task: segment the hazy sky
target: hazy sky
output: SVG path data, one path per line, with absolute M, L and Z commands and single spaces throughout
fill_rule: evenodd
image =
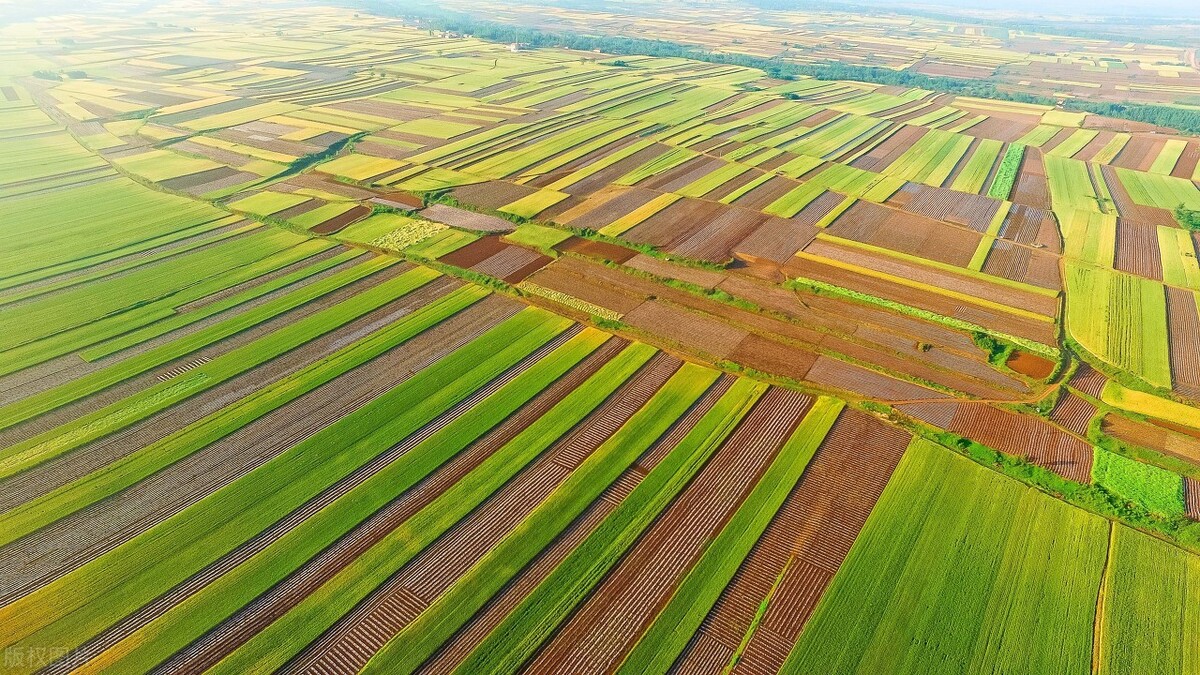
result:
M 1200 0 L 908 0 L 905 4 L 914 5 L 919 4 L 952 8 L 975 9 L 991 9 L 1005 11 L 1022 11 L 1044 15 L 1067 14 L 1098 14 L 1128 17 L 1138 17 L 1171 15 L 1200 16 Z M 865 4 L 887 6 L 896 4 L 885 0 L 862 0 Z M 1197 36 L 1197 46 L 1200 46 L 1200 36 Z

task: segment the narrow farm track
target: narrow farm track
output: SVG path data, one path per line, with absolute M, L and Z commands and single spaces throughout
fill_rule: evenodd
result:
M 102 437 L 0 482 L 0 509 L 7 509 L 77 479 L 204 417 L 257 390 L 265 384 L 290 374 L 334 352 L 391 320 L 406 315 L 457 286 L 458 282 L 443 277 L 314 339 L 206 390 L 201 391 L 156 414 L 140 420 L 110 435 Z M 205 349 L 192 354 L 177 364 L 201 358 L 214 358 Z M 148 374 L 155 377 L 172 367 L 163 367 Z M 214 347 L 224 353 L 229 347 Z
M 290 668 L 290 672 L 354 673 L 450 584 L 553 490 L 554 486 L 624 424 L 670 377 L 681 365 L 677 359 L 659 353 L 575 429 L 544 452 L 501 490 L 363 601 L 305 651 Z
M 77 401 L 0 431 L 0 446 L 12 445 L 94 411 L 157 383 L 157 375 L 178 362 L 201 357 L 214 358 L 315 313 L 344 301 L 377 284 L 396 277 L 413 267 L 406 264 L 398 264 L 346 285 L 312 301 L 271 318 L 243 331 L 186 355 L 177 361 L 168 363 Z M 65 360 L 69 367 L 56 369 L 22 385 L 16 398 L 29 396 L 69 382 L 79 377 L 110 366 L 243 313 L 285 294 L 359 263 L 355 260 L 325 271 L 287 288 L 278 290 L 265 296 L 145 342 L 108 357 L 90 363 L 70 354 L 53 361 Z
M 680 443 L 685 436 L 727 391 L 735 379 L 729 376 L 723 376 L 710 389 L 701 400 L 611 485 L 601 495 L 554 543 L 545 550 L 519 575 L 431 658 L 419 671 L 426 675 L 444 675 L 449 673 L 479 645 L 527 595 L 553 571 L 620 503 L 663 458 Z M 300 672 L 324 673 L 333 672 L 332 665 L 322 668 L 307 668 Z M 338 663 L 338 659 L 327 659 L 328 664 Z
M 311 516 L 334 502 L 468 410 L 581 330 L 581 326 L 576 324 L 527 356 L 507 371 L 443 413 L 393 447 L 381 453 L 332 485 L 312 499 L 207 567 L 122 620 L 46 670 L 47 673 L 67 672 L 103 651 L 200 590 L 209 583 L 241 564 L 274 542 Z M 203 670 L 185 664 L 197 655 L 206 653 L 205 644 L 224 644 L 216 638 L 227 634 L 222 628 L 233 628 L 233 634 L 246 638 L 253 634 L 243 615 L 237 614 L 202 640 L 177 654 L 159 670 L 171 672 Z M 337 547 L 333 547 L 314 560 L 336 555 Z M 343 565 L 355 556 L 343 554 Z M 294 599 L 303 599 L 309 588 Z M 265 604 L 259 600 L 249 609 Z
M 678 497 L 583 605 L 529 665 L 529 673 L 611 673 L 657 613 L 683 575 L 739 505 L 811 405 L 813 398 L 790 390 L 773 388 L 762 398 L 682 494 Z
M 80 565 L 145 530 L 232 481 L 407 379 L 410 375 L 515 313 L 520 306 L 504 298 L 492 297 L 416 337 L 400 347 L 287 404 L 108 499 L 93 504 L 22 539 L 0 549 L 0 573 L 4 578 L 3 597 L 27 593 L 31 588 Z

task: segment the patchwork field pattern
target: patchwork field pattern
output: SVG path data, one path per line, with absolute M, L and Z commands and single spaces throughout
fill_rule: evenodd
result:
M 1200 209 L 1196 139 L 1059 109 L 848 81 L 774 78 L 751 67 L 494 43 L 343 7 L 176 1 L 134 17 L 106 3 L 76 14 L 0 25 L 0 646 L 12 672 L 792 673 L 967 672 L 1141 673 L 1195 671 L 1193 575 L 1200 546 L 1200 297 L 1199 236 L 1174 221 L 1175 205 Z M 968 50 L 996 37 L 963 32 L 960 48 L 904 55 L 916 73 L 1019 65 L 1058 80 L 1083 57 L 1015 62 L 1007 50 Z M 873 19 L 862 38 L 883 64 L 904 65 Z M 733 21 L 708 37 L 720 45 L 755 33 Z M 761 26 L 755 44 L 809 30 Z M 546 19 L 570 24 L 580 13 L 550 7 Z

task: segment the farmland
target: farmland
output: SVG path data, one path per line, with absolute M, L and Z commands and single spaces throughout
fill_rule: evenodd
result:
M 132 16 L 115 4 L 0 26 L 0 644 L 11 672 L 1129 673 L 1194 671 L 1194 579 L 1200 552 L 1200 236 L 1175 221 L 1174 208 L 1200 209 L 1200 141 L 1178 131 L 1063 107 L 867 81 L 789 75 L 728 61 L 490 41 L 382 8 L 177 0 Z M 1183 89 L 1139 90 L 1151 76 L 1193 87 L 1161 48 L 1045 36 L 1068 53 L 1050 64 L 1024 34 L 962 30 L 947 50 L 928 18 L 903 29 L 863 16 L 861 47 L 899 71 L 938 74 L 966 68 L 1073 82 L 1105 101 L 1128 89 L 1131 100 L 1168 102 Z M 722 22 L 704 40 L 769 57 L 781 38 L 795 41 L 782 62 L 813 63 L 844 30 L 849 14 L 782 12 L 769 24 Z M 591 10 L 454 4 L 524 26 L 569 30 Z M 647 32 L 676 41 L 699 33 L 639 16 Z M 928 39 L 903 58 L 891 30 Z M 1129 71 L 1156 54 L 1153 74 Z M 601 32 L 623 34 L 615 13 Z

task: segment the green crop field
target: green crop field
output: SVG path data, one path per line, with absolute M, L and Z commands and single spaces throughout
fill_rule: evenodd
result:
M 1091 673 L 1093 621 L 1097 592 L 1105 561 L 1108 528 L 1103 520 L 1002 477 L 925 441 L 913 442 L 866 527 L 784 667 L 786 673 L 840 673 L 1003 672 Z
M 1200 87 L 1185 20 L 1049 17 L 1002 27 L 977 8 L 935 16 L 901 5 L 887 9 L 764 7 L 742 0 L 657 5 L 449 1 L 434 9 L 409 2 L 163 2 L 0 5 L 0 640 L 5 673 L 702 673 L 1112 675 L 1195 672 L 1200 521 L 1200 237 L 1190 227 L 1200 211 Z

